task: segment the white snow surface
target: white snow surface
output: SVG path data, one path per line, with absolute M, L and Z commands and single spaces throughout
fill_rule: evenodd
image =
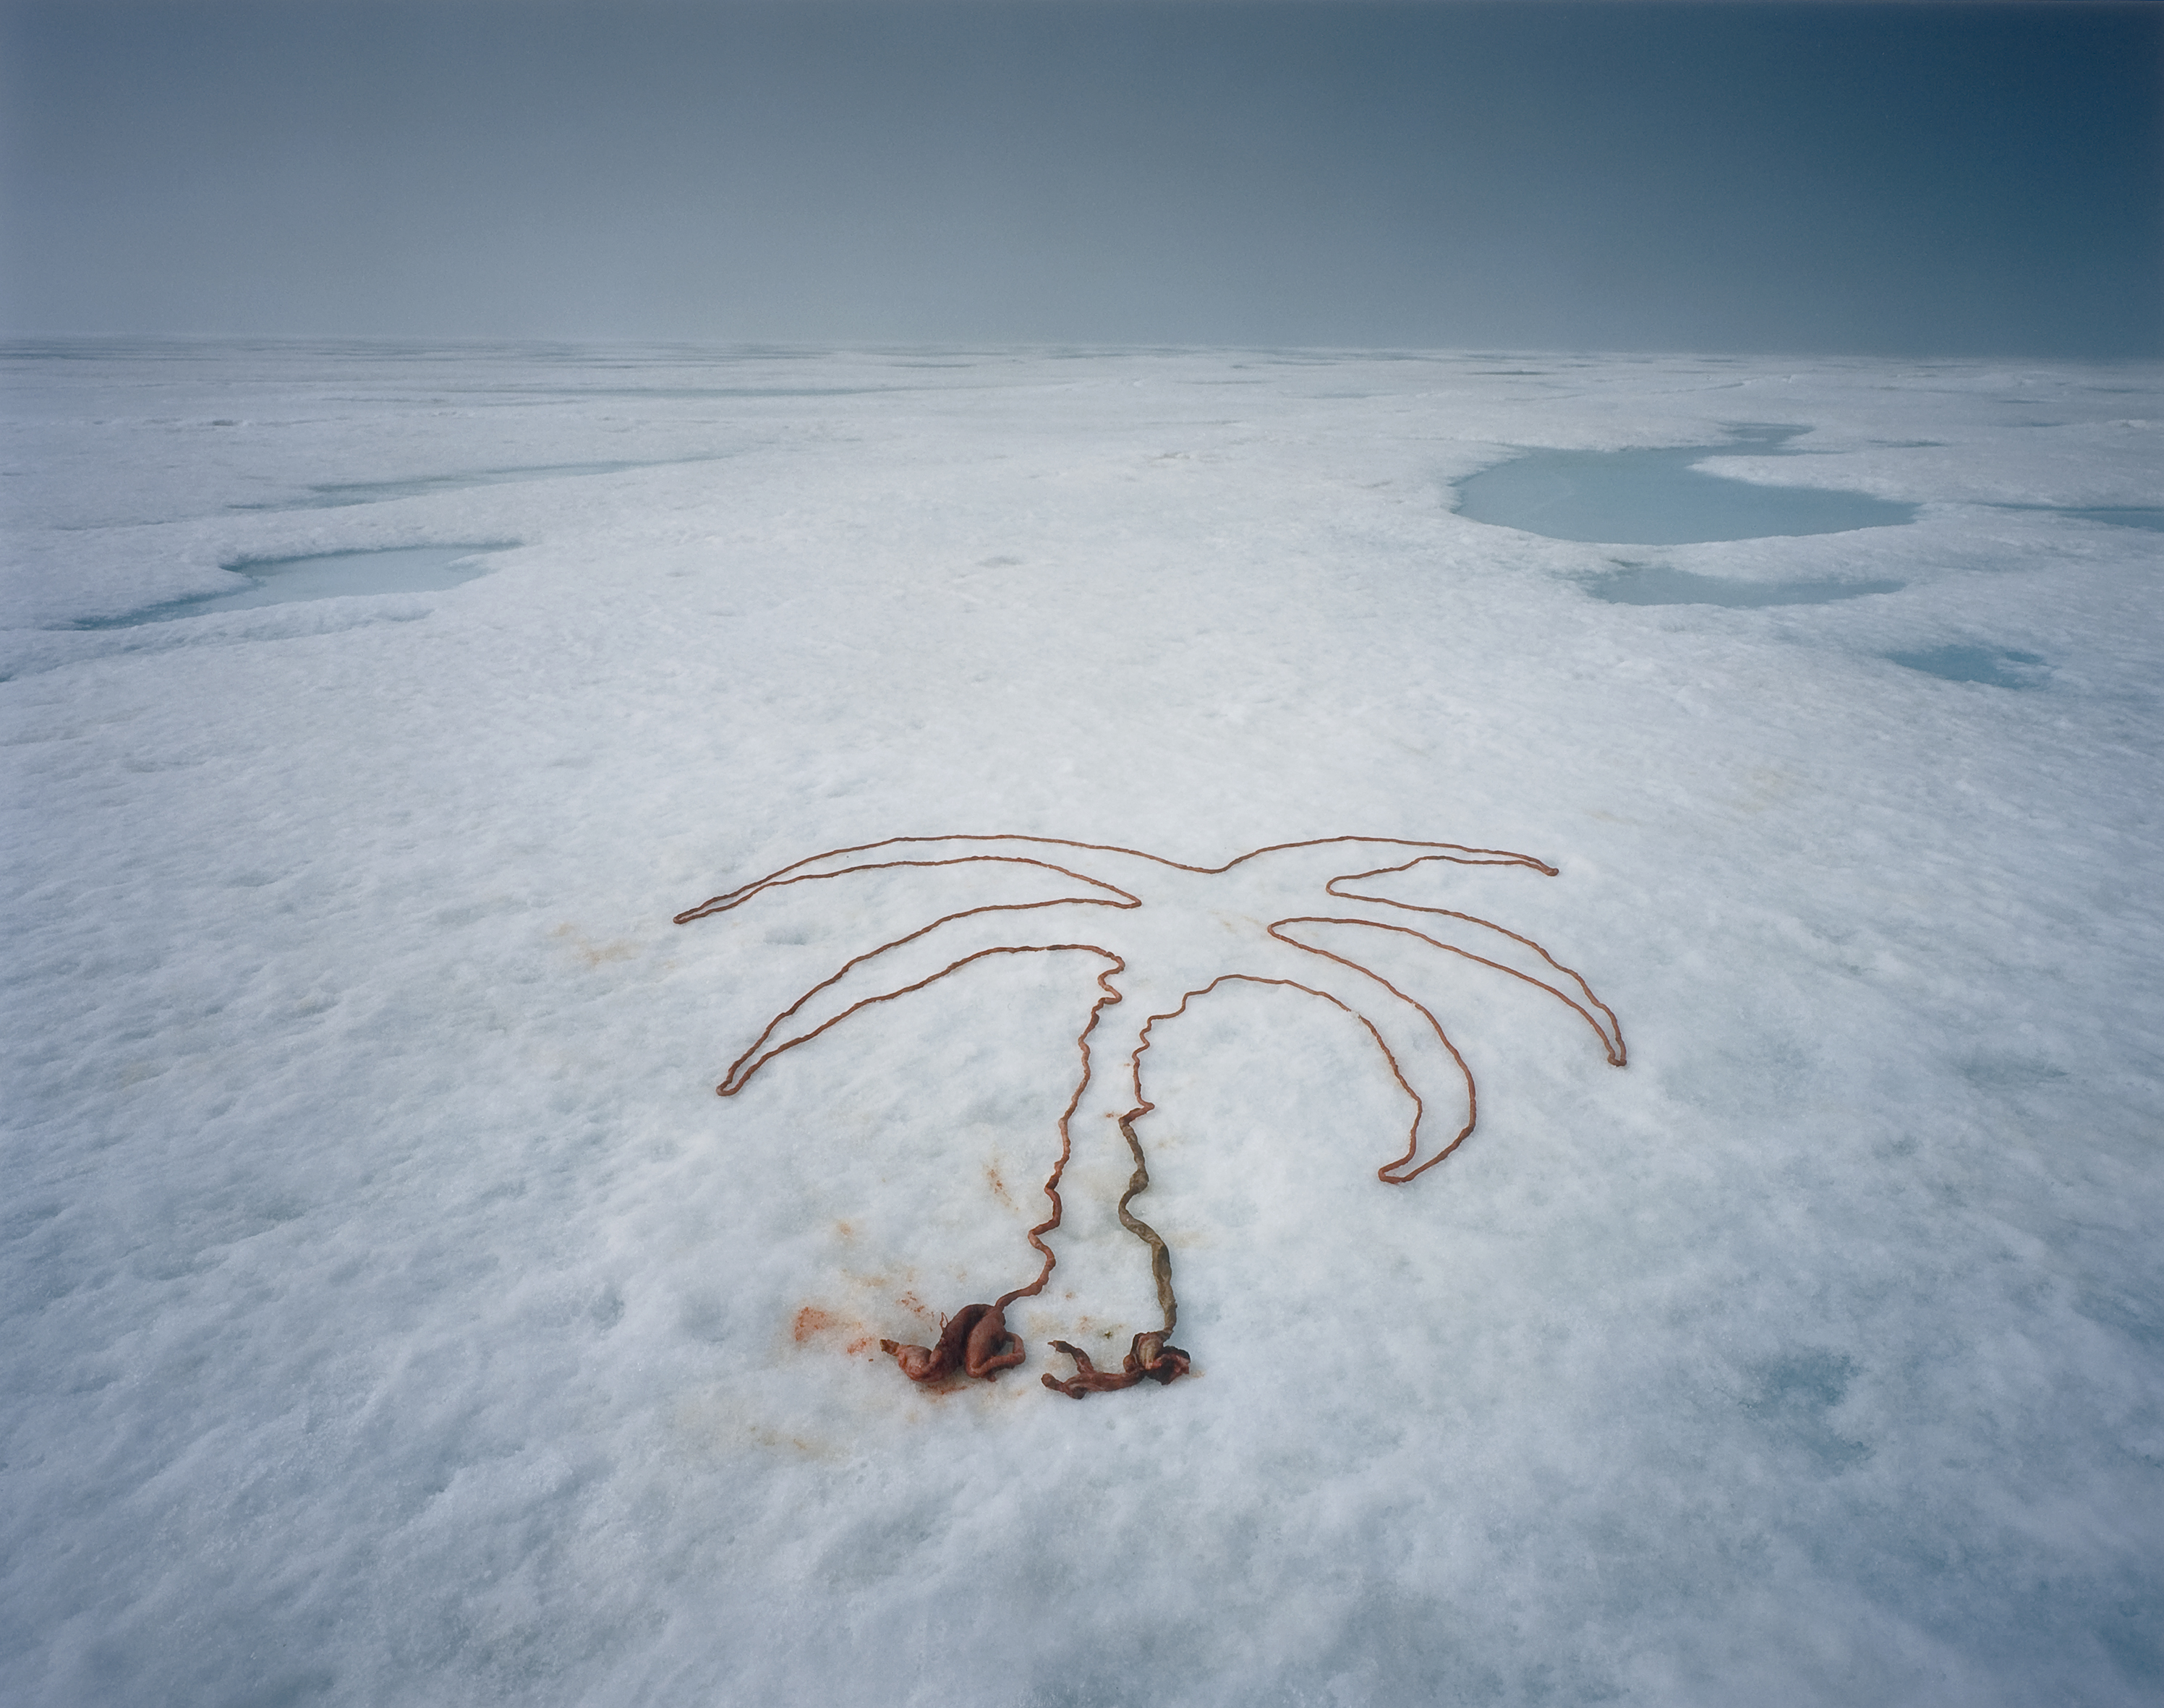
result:
M 2158 535 L 2028 508 L 2164 503 L 2164 375 L 2152 366 L 1171 350 L 737 351 L 49 343 L 8 353 L 6 1150 L 0 1195 L 0 1697 L 13 1704 L 2136 1704 L 2164 1691 L 2164 774 Z M 875 1345 L 1022 1282 L 1101 961 L 1081 953 L 995 957 L 837 1025 L 721 1100 L 712 1088 L 770 1015 L 850 957 L 958 909 L 1089 892 L 1022 867 L 894 871 L 796 886 L 680 928 L 672 914 L 823 849 L 959 832 L 1073 838 L 1213 867 L 1259 845 L 1351 834 L 1524 850 L 1559 870 L 1429 865 L 1379 891 L 1536 937 L 1616 1009 L 1631 1056 L 1619 1071 L 1577 1015 L 1521 982 L 1396 939 L 1372 963 L 1434 1007 L 1479 1078 L 1478 1130 L 1410 1187 L 1384 1185 L 1410 1106 L 1355 1021 L 1296 993 L 1232 984 L 1158 1030 L 1145 1063 L 1151 1188 L 1133 1207 L 1170 1241 L 1191 1379 L 1071 1402 L 1038 1386 L 1057 1335 L 1117 1353 L 1155 1318 L 1147 1252 L 1113 1218 L 1130 1166 L 1097 1081 L 1080 1113 L 1052 1283 L 1011 1312 L 1029 1361 L 995 1382 L 915 1389 Z M 1717 444 L 1737 422 L 1802 426 L 1792 451 L 1731 472 L 1915 502 L 1909 526 L 1655 549 L 1557 542 L 1452 516 L 1450 482 L 1525 448 Z M 78 628 L 233 584 L 227 565 L 337 551 L 505 544 L 465 585 Z M 1622 561 L 1746 582 L 1896 581 L 1899 591 L 1798 606 L 1630 605 L 1588 596 Z M 1141 913 L 1072 908 L 1148 980 L 1213 952 Z M 1943 680 L 1889 660 L 1951 647 L 2040 657 L 2019 688 Z

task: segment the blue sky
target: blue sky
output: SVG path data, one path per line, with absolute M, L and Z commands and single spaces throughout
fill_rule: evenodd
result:
M 1023 340 L 2076 355 L 2164 354 L 2164 7 L 1932 4 L 1242 3 L 1244 0 L 725 4 L 72 0 L 7 6 L 0 190 L 0 327 L 11 332 L 796 341 Z

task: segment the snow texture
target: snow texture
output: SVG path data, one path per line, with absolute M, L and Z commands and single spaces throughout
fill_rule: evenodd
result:
M 2157 533 L 2164 405 L 2156 368 L 1431 354 L 467 348 L 43 343 L 8 354 L 6 1151 L 0 1197 L 0 1699 L 55 1704 L 2138 1704 L 2164 1693 L 2164 956 Z M 1538 990 L 1414 944 L 1375 961 L 1436 1009 L 1479 1078 L 1481 1124 L 1451 1160 L 1402 1189 L 1374 1176 L 1403 1145 L 1408 1103 L 1354 1020 L 1292 992 L 1228 985 L 1153 1039 L 1144 1217 L 1170 1241 L 1193 1378 L 1073 1402 L 1039 1387 L 1054 1335 L 1117 1351 L 1154 1317 L 1147 1253 L 1112 1216 L 1129 1164 L 1105 1108 L 1083 1111 L 1051 1286 L 1011 1312 L 1030 1360 L 995 1382 L 915 1389 L 875 1346 L 1022 1281 L 1100 961 L 1082 953 L 996 957 L 843 1022 L 722 1100 L 712 1089 L 769 1016 L 851 956 L 957 908 L 1076 893 L 1021 867 L 880 873 L 792 888 L 679 928 L 672 914 L 822 849 L 964 831 L 1070 837 L 1214 866 L 1258 845 L 1352 833 L 1523 850 L 1560 868 L 1425 867 L 1390 892 L 1537 937 L 1617 1010 L 1630 1066 Z M 1739 428 L 1798 430 L 1700 472 L 1915 506 L 1903 526 L 1654 548 L 1552 539 L 1454 514 L 1455 483 L 1521 454 L 1733 445 Z M 237 585 L 231 566 L 425 547 L 494 548 L 463 584 L 122 621 Z

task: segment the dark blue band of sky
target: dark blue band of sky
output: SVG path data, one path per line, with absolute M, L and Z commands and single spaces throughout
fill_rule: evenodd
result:
M 2114 356 L 2164 353 L 2164 8 L 2148 6 L 1072 3 L 774 5 L 468 3 L 69 3 L 6 8 L 0 317 L 8 331 L 596 338 L 1115 341 Z

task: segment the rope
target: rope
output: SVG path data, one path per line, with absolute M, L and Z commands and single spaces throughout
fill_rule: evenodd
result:
M 1119 1128 L 1128 1145 L 1136 1165 L 1127 1188 L 1118 1202 L 1117 1213 L 1123 1226 L 1153 1250 L 1152 1269 L 1163 1321 L 1163 1333 L 1169 1334 L 1177 1325 L 1177 1303 L 1171 1281 L 1171 1255 L 1164 1241 L 1153 1229 L 1132 1214 L 1127 1207 L 1134 1197 L 1148 1188 L 1149 1180 L 1142 1149 L 1131 1121 L 1133 1115 L 1147 1113 L 1147 1106 L 1119 1117 Z
M 1076 1040 L 1081 1071 L 1058 1124 L 1059 1152 L 1043 1188 L 1052 1212 L 1026 1236 L 1043 1260 L 1035 1279 L 987 1304 L 969 1304 L 946 1321 L 935 1349 L 880 1342 L 913 1381 L 934 1381 L 956 1370 L 986 1380 L 1024 1361 L 1025 1344 L 1005 1328 L 1004 1312 L 1014 1301 L 1041 1293 L 1058 1261 L 1043 1236 L 1060 1227 L 1064 1208 L 1058 1188 L 1072 1154 L 1071 1124 L 1093 1074 L 1090 1040 L 1105 1009 L 1124 999 L 1109 982 L 1128 965 L 1114 950 L 1087 942 L 995 946 L 976 951 L 906 986 L 858 1001 L 804 1034 L 769 1048 L 771 1039 L 811 1002 L 866 963 L 964 918 L 1086 904 L 1132 912 L 1145 904 L 1127 889 L 1044 859 L 1005 852 L 868 861 L 822 872 L 802 869 L 827 860 L 922 844 L 1019 843 L 1121 855 L 1181 872 L 1216 876 L 1266 854 L 1353 842 L 1426 851 L 1398 864 L 1331 877 L 1321 887 L 1332 898 L 1479 924 L 1523 945 L 1574 984 L 1584 1003 L 1557 985 L 1400 924 L 1352 918 L 1297 914 L 1273 921 L 1264 930 L 1274 940 L 1353 970 L 1419 1012 L 1457 1066 L 1466 1086 L 1468 1119 L 1447 1145 L 1416 1168 L 1406 1168 L 1419 1151 L 1425 1105 L 1374 1021 L 1332 993 L 1289 979 L 1228 972 L 1182 996 L 1175 1009 L 1147 1018 L 1127 1064 L 1137 1106 L 1116 1118 L 1136 1166 L 1116 1208 L 1121 1224 L 1150 1249 L 1163 1328 L 1136 1333 L 1120 1372 L 1097 1371 L 1087 1354 L 1062 1340 L 1051 1344 L 1075 1360 L 1077 1374 L 1063 1381 L 1044 1375 L 1044 1386 L 1077 1398 L 1152 1380 L 1166 1384 L 1190 1370 L 1190 1355 L 1167 1342 L 1178 1321 L 1170 1252 L 1164 1240 L 1128 1208 L 1150 1185 L 1143 1150 L 1133 1124 L 1157 1107 L 1142 1093 L 1141 1061 L 1157 1024 L 1184 1015 L 1190 1002 L 1232 981 L 1285 988 L 1322 998 L 1360 1022 L 1415 1108 L 1405 1153 L 1376 1171 L 1384 1183 L 1403 1187 L 1453 1154 L 1478 1124 L 1477 1087 L 1472 1071 L 1431 1010 L 1358 961 L 1284 935 L 1284 926 L 1350 925 L 1402 935 L 1531 984 L 1558 998 L 1594 1028 L 1610 1063 L 1621 1068 L 1628 1061 L 1619 1019 L 1583 978 L 1532 939 L 1469 914 L 1344 892 L 1337 886 L 1411 870 L 1435 860 L 1469 866 L 1521 866 L 1552 878 L 1557 870 L 1529 854 L 1388 837 L 1331 837 L 1268 845 L 1215 867 L 1190 865 L 1121 846 L 1053 838 L 995 835 L 891 838 L 812 855 L 674 916 L 679 925 L 733 910 L 768 890 L 873 871 L 996 863 L 1035 867 L 1110 894 L 985 905 L 959 910 L 851 959 L 769 1021 L 715 1088 L 722 1098 L 739 1094 L 767 1062 L 821 1035 L 864 1009 L 917 992 L 977 961 L 998 955 L 1089 952 L 1111 963 L 1096 977 L 1100 993 Z

